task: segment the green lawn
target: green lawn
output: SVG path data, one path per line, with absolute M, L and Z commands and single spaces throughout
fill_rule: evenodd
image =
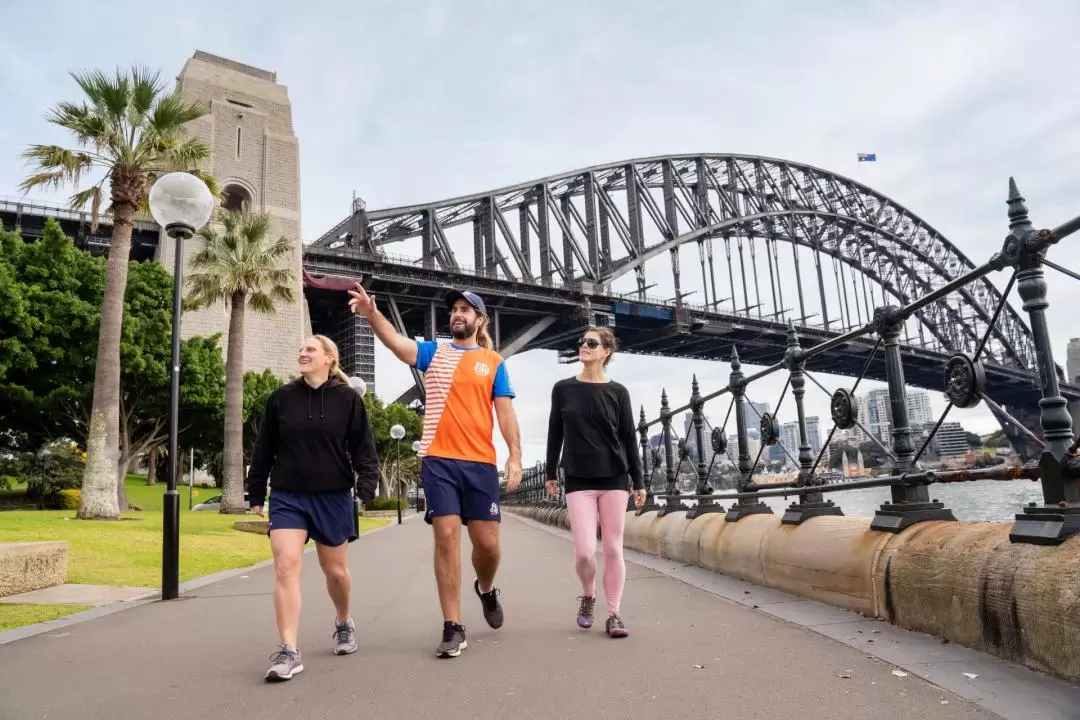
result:
M 161 575 L 163 484 L 147 487 L 144 477 L 128 476 L 127 483 L 128 500 L 144 510 L 124 513 L 121 521 L 77 521 L 73 510 L 53 511 L 17 510 L 0 512 L 0 542 L 65 540 L 69 543 L 67 582 L 142 587 L 160 587 Z M 236 531 L 232 526 L 236 521 L 255 517 L 250 515 L 224 515 L 211 511 L 188 512 L 188 490 L 184 486 L 180 491 L 180 582 L 228 569 L 248 566 L 271 557 L 266 536 Z M 390 522 L 383 518 L 360 518 L 362 533 Z M 216 488 L 196 488 L 195 505 L 220 492 Z
M 12 604 L 0 603 L 0 632 L 22 626 L 54 620 L 62 617 L 89 609 L 91 606 L 81 605 L 50 605 L 28 604 Z

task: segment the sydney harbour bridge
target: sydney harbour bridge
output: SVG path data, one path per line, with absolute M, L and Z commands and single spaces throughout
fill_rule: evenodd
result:
M 971 260 L 916 214 L 859 182 L 805 164 L 763 157 L 735 155 L 675 155 L 637 159 L 581 169 L 495 190 L 423 204 L 372 210 L 356 199 L 349 215 L 304 250 L 305 288 L 313 323 L 361 342 L 340 333 L 348 323 L 340 293 L 346 279 L 361 279 L 402 333 L 430 338 L 443 334 L 447 317 L 441 300 L 448 287 L 468 287 L 486 296 L 496 348 L 505 356 L 538 348 L 556 350 L 567 360 L 577 356 L 573 343 L 584 324 L 611 325 L 623 352 L 725 361 L 736 346 L 744 363 L 769 366 L 783 359 L 787 325 L 794 325 L 809 345 L 840 336 L 872 321 L 876 309 L 927 296 L 975 267 Z M 1019 314 L 986 276 L 928 303 L 905 327 L 901 340 L 906 379 L 911 385 L 941 391 L 946 361 L 955 352 L 973 353 L 985 334 L 986 394 L 1028 428 L 1038 428 L 1039 375 L 1032 333 Z M 875 346 L 872 340 L 856 338 L 835 345 L 808 368 L 839 375 L 858 375 Z M 1006 416 L 991 407 L 1022 456 L 1032 454 L 1028 439 Z M 885 381 L 884 360 L 875 352 L 866 377 Z M 416 385 L 399 400 L 422 400 L 421 377 L 415 372 Z M 1061 389 L 1070 402 L 1080 399 L 1080 388 L 1066 385 Z

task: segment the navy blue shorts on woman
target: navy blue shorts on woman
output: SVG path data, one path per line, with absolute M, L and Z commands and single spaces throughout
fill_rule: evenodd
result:
M 499 476 L 497 468 L 493 464 L 433 457 L 424 457 L 422 465 L 422 485 L 427 505 L 425 520 L 430 525 L 434 516 L 459 515 L 464 525 L 471 520 L 501 521 Z
M 277 529 L 291 529 L 306 530 L 309 538 L 321 545 L 334 547 L 357 539 L 353 497 L 350 491 L 308 493 L 271 489 L 269 501 L 269 523 L 268 532 Z

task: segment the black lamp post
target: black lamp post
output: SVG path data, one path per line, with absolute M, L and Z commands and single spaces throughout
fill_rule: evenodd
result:
M 399 424 L 395 424 L 390 429 L 390 434 L 395 443 L 394 481 L 396 486 L 397 523 L 402 524 L 401 497 L 401 486 L 399 474 L 400 448 L 400 442 L 404 437 L 406 432 L 403 426 Z
M 164 175 L 155 182 L 149 193 L 150 212 L 174 243 L 174 282 L 172 316 L 171 377 L 168 450 L 169 456 L 167 484 L 163 507 L 162 601 L 178 597 L 179 573 L 179 502 L 176 482 L 179 465 L 178 448 L 179 382 L 180 362 L 179 358 L 183 269 L 183 243 L 208 222 L 214 208 L 214 199 L 205 183 L 190 173 L 176 172 Z
M 349 379 L 349 384 L 362 399 L 366 394 L 366 383 L 360 376 L 351 376 Z M 353 499 L 354 513 L 354 531 L 358 537 L 360 533 L 360 526 L 359 522 L 361 507 L 361 503 L 360 498 L 354 493 Z

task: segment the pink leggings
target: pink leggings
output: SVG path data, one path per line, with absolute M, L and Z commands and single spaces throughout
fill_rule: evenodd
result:
M 629 492 L 624 490 L 582 490 L 570 492 L 566 496 L 570 524 L 575 546 L 575 566 L 585 595 L 595 597 L 597 526 L 598 518 L 602 532 L 604 563 L 604 590 L 609 614 L 618 613 L 625 580 L 625 566 L 623 556 L 623 537 Z

